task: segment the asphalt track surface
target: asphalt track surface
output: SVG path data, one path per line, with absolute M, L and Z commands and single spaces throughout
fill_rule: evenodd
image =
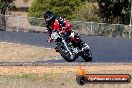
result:
M 117 63 L 132 62 L 132 38 L 121 38 L 123 37 L 114 38 L 98 36 L 91 36 L 81 35 L 82 39 L 83 40 L 89 45 L 91 50 L 93 54 L 93 60 L 92 62 L 96 63 L 100 62 L 101 63 Z M 32 33 L 16 32 L 9 32 L 1 31 L 0 34 L 0 42 L 4 42 L 15 43 L 27 45 L 37 46 L 40 47 L 53 48 L 55 47 L 55 43 L 47 43 L 47 34 L 45 33 Z M 40 63 L 53 63 L 55 62 L 64 63 L 67 61 L 63 60 L 51 60 L 47 61 L 39 62 Z M 83 61 L 80 57 L 76 62 L 72 62 L 75 63 L 82 63 Z M 3 63 L 1 62 L 0 62 L 1 65 Z M 24 64 L 23 62 L 22 64 Z

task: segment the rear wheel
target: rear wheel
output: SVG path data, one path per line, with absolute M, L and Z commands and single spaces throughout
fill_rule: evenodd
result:
M 92 54 L 90 50 L 88 49 L 89 50 L 85 50 L 81 56 L 85 61 L 86 62 L 91 62 L 92 60 Z

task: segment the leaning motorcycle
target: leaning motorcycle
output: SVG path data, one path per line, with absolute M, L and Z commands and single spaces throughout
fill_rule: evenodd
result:
M 87 44 L 83 41 L 82 40 L 80 36 L 76 33 L 72 31 L 71 30 L 70 36 L 68 36 L 63 33 L 57 32 L 59 31 L 54 31 L 53 33 L 52 31 L 51 37 L 54 41 L 55 39 L 56 45 L 56 49 L 55 47 L 56 52 L 59 52 L 60 54 L 66 61 L 71 62 L 75 61 L 80 55 L 85 61 L 85 62 L 89 62 L 92 61 L 92 54 L 89 48 L 88 44 Z

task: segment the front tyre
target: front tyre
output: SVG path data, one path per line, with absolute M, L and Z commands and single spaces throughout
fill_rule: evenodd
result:
M 76 56 L 75 55 L 71 56 L 68 52 L 67 54 L 63 52 L 60 53 L 63 58 L 68 62 L 72 62 L 76 60 Z
M 90 50 L 89 49 L 84 51 L 83 52 L 81 56 L 84 60 L 86 62 L 91 62 L 92 60 L 92 54 Z
M 72 57 L 69 52 L 65 52 L 64 48 L 63 50 L 60 43 L 58 43 L 57 46 L 58 51 L 61 55 L 67 62 L 71 62 L 75 61 L 77 57 L 76 54 L 72 54 L 74 55 Z

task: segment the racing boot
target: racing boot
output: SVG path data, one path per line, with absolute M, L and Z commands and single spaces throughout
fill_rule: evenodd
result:
M 57 46 L 55 48 L 56 52 L 59 52 Z

